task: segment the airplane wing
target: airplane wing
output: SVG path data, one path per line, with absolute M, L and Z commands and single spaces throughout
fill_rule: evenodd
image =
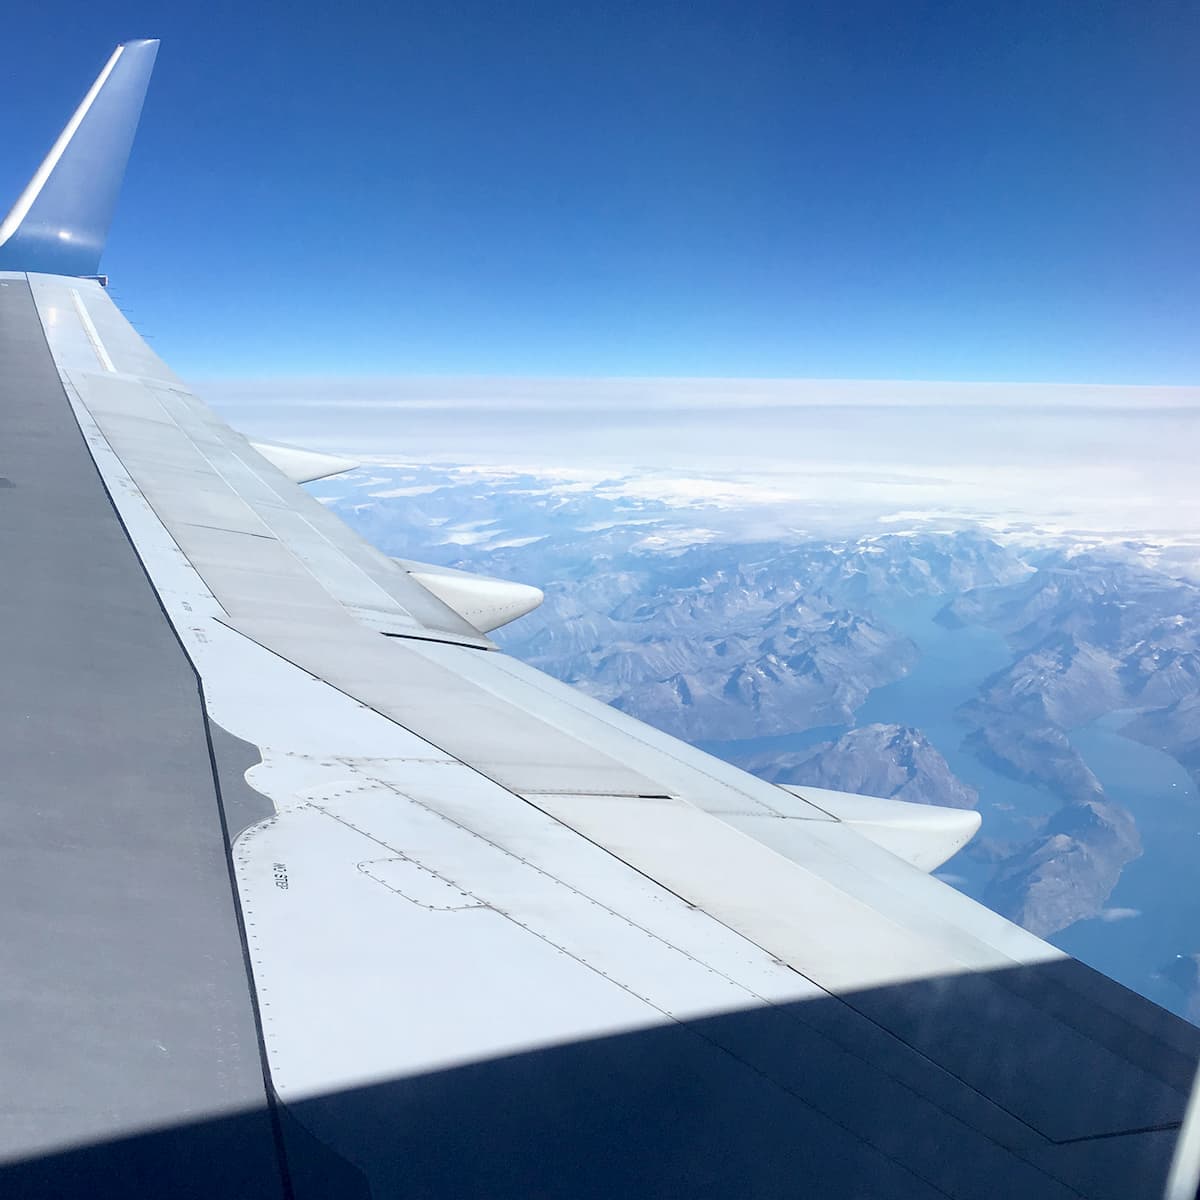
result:
M 0 235 L 0 814 L 0 906 L 6 917 L 0 988 L 0 1191 L 4 1195 L 319 1197 L 1132 1197 L 1161 1189 L 1200 1050 L 1200 1033 L 926 874 L 974 832 L 974 817 L 770 785 L 598 703 L 495 650 L 485 631 L 537 603 L 535 590 L 391 560 L 353 533 L 293 482 L 349 465 L 249 441 L 223 423 L 142 341 L 95 278 L 98 256 L 157 43 L 119 47 Z

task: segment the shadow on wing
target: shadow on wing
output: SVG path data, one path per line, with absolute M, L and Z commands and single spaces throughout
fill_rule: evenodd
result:
M 57 1196 L 422 1197 L 554 1198 L 665 1197 L 1126 1197 L 1155 1195 L 1161 1186 L 1200 1045 L 1200 1032 L 1072 961 L 1015 970 L 921 981 L 857 994 L 740 1011 L 567 1044 L 308 1098 L 289 1104 L 184 1124 L 0 1166 L 0 1193 L 7 1197 Z M 1014 1021 L 1027 1003 L 1055 1017 L 1032 1034 Z

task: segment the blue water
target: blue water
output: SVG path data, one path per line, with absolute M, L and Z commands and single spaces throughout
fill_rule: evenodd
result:
M 912 726 L 922 731 L 961 780 L 978 790 L 983 824 L 980 836 L 1007 843 L 1024 841 L 1031 837 L 1035 823 L 1059 806 L 1054 796 L 1045 790 L 1015 781 L 993 770 L 961 746 L 968 728 L 954 717 L 958 706 L 975 696 L 984 679 L 1011 663 L 1011 655 L 1001 635 L 976 627 L 946 629 L 932 619 L 946 601 L 945 597 L 910 601 L 902 605 L 875 609 L 874 616 L 908 637 L 918 646 L 919 658 L 907 676 L 871 692 L 856 714 L 858 724 L 885 723 Z M 704 749 L 734 761 L 748 753 L 795 752 L 841 735 L 849 726 L 827 726 L 790 735 L 703 744 Z M 939 875 L 978 898 L 993 868 L 963 852 L 944 866 Z
M 1116 731 L 1124 718 L 1118 714 L 1071 732 L 1072 741 L 1109 795 L 1133 814 L 1146 849 L 1142 858 L 1127 866 L 1107 907 L 1107 917 L 1080 922 L 1050 940 L 1068 952 L 1163 1005 L 1180 1011 L 1185 997 L 1157 972 L 1173 955 L 1200 952 L 1200 893 L 1196 869 L 1200 859 L 1200 796 L 1184 769 L 1168 755 L 1123 737 Z M 954 717 L 958 706 L 977 695 L 983 681 L 1013 660 L 1002 636 L 978 627 L 946 629 L 932 619 L 948 598 L 942 596 L 874 610 L 874 615 L 913 640 L 920 658 L 906 677 L 872 692 L 856 714 L 856 724 L 897 723 L 921 729 L 958 777 L 978 791 L 983 824 L 978 838 L 1009 845 L 1028 841 L 1044 818 L 1062 805 L 1062 799 L 1047 789 L 1016 781 L 990 768 L 962 746 L 967 727 Z M 824 727 L 793 735 L 706 744 L 703 748 L 733 761 L 749 752 L 794 752 L 840 735 L 847 727 Z M 978 899 L 995 868 L 966 850 L 947 863 L 937 874 Z
M 976 840 L 989 839 L 1007 845 L 1028 841 L 1040 821 L 1060 805 L 1049 790 L 1012 779 L 985 764 L 962 745 L 969 728 L 955 716 L 960 705 L 977 696 L 983 681 L 1009 665 L 1013 657 L 1001 635 L 979 627 L 947 629 L 932 619 L 947 601 L 945 597 L 919 600 L 876 611 L 877 618 L 908 636 L 918 646 L 919 659 L 907 676 L 872 692 L 856 714 L 858 724 L 885 723 L 908 725 L 921 730 L 959 778 L 980 793 L 978 807 L 984 822 Z M 964 851 L 946 864 L 938 874 L 977 898 L 993 872 L 993 866 Z
M 1193 781 L 1177 761 L 1162 752 L 1122 736 L 1116 731 L 1125 718 L 1118 713 L 1071 732 L 1071 741 L 1100 780 L 1108 797 L 1132 813 L 1142 839 L 1144 856 L 1126 866 L 1108 904 L 1108 918 L 1079 922 L 1051 940 L 1062 948 L 1168 1008 L 1180 1011 L 1184 998 L 1176 986 L 1158 972 L 1174 955 L 1200 952 L 1200 797 Z

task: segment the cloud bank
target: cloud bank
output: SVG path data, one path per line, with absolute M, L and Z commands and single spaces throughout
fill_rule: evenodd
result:
M 353 455 L 367 461 L 472 464 L 585 481 L 617 476 L 651 494 L 736 497 L 738 503 L 789 509 L 796 521 L 912 521 L 984 519 L 1010 528 L 1026 524 L 1053 531 L 1090 531 L 1173 540 L 1200 541 L 1200 490 L 1194 485 L 1194 464 L 1200 440 L 1200 388 L 733 379 L 524 379 L 310 378 L 210 381 L 197 389 L 226 419 L 249 435 Z

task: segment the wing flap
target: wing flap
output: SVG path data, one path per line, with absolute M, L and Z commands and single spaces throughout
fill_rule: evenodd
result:
M 193 556 L 229 612 L 270 610 L 300 617 L 322 607 L 334 618 L 351 606 L 382 631 L 446 638 L 480 646 L 488 644 L 468 622 L 409 577 L 402 568 L 349 533 L 346 528 L 196 401 L 158 360 L 147 357 L 144 345 L 96 284 L 31 275 L 31 285 L 60 371 L 185 553 Z M 116 372 L 101 370 L 72 297 L 79 297 Z M 262 569 L 257 569 L 241 535 L 264 532 L 274 545 L 262 547 Z

